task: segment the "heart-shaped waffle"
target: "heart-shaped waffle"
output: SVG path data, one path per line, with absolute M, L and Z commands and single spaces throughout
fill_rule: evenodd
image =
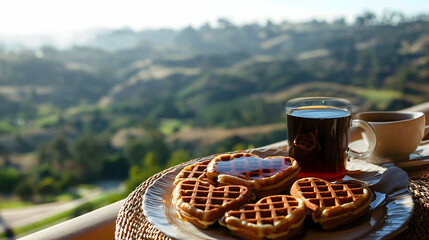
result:
M 176 185 L 181 181 L 192 178 L 194 178 L 202 180 L 207 180 L 206 172 L 207 166 L 210 163 L 211 159 L 209 160 L 204 161 L 200 162 L 197 162 L 182 169 L 180 173 L 175 177 L 174 185 Z
M 370 202 L 372 201 L 372 192 L 366 184 L 359 181 L 351 180 L 338 183 L 331 183 L 322 179 L 316 178 L 303 178 L 296 181 L 292 186 L 290 191 L 291 195 L 302 199 L 308 208 L 314 222 L 318 222 L 324 229 L 331 229 L 343 224 L 347 223 L 363 215 L 368 211 Z
M 306 213 L 306 207 L 304 203 L 301 199 L 286 195 L 273 195 L 261 199 L 256 203 L 250 203 L 238 210 L 228 210 L 225 214 L 219 221 L 220 224 L 230 229 L 233 234 L 248 239 L 262 239 L 266 238 L 271 239 L 286 239 L 297 234 L 302 230 Z
M 216 187 L 207 182 L 201 181 L 197 179 L 189 179 L 179 182 L 176 186 L 173 192 L 173 202 L 180 214 L 190 222 L 202 228 L 206 228 L 217 220 L 227 211 L 238 207 L 248 202 L 252 195 L 245 186 L 228 186 Z
M 207 178 L 213 182 L 222 185 L 240 185 L 248 187 L 251 191 L 255 193 L 257 197 L 262 197 L 279 193 L 289 188 L 295 180 L 300 169 L 296 160 L 290 157 L 276 156 L 262 158 L 256 155 L 248 153 L 238 153 L 234 154 L 224 154 L 217 157 L 212 160 L 207 167 Z

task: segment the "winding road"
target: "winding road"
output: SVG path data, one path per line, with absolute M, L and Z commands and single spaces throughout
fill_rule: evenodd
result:
M 6 227 L 9 227 L 13 229 L 31 224 L 56 215 L 65 211 L 73 209 L 80 205 L 93 200 L 99 197 L 103 194 L 107 192 L 119 192 L 123 190 L 123 186 L 121 184 L 113 183 L 104 183 L 99 185 L 99 187 L 90 191 L 86 191 L 83 197 L 78 199 L 66 202 L 58 202 L 42 204 L 27 207 L 10 209 L 4 209 L 0 210 L 0 233 L 5 231 Z

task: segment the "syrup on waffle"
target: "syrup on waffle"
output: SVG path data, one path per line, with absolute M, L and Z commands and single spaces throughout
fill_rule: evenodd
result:
M 207 180 L 206 172 L 207 166 L 210 162 L 212 160 L 205 160 L 207 161 L 197 162 L 191 165 L 185 167 L 176 177 L 174 183 L 174 185 L 176 185 L 181 181 L 192 178 L 194 178 L 202 180 Z
M 217 221 L 226 211 L 239 207 L 248 202 L 252 195 L 245 186 L 228 186 L 216 187 L 207 182 L 201 181 L 197 179 L 188 179 L 178 183 L 173 192 L 173 202 L 181 215 L 190 222 L 200 227 L 205 228 Z
M 343 224 L 347 223 L 363 215 L 368 211 L 370 202 L 372 201 L 372 193 L 366 184 L 358 181 L 346 181 L 339 183 L 331 183 L 319 178 L 303 178 L 296 181 L 292 186 L 290 191 L 291 195 L 302 199 L 308 208 L 314 222 L 318 222 L 324 229 L 331 229 Z
M 250 203 L 238 210 L 228 210 L 225 214 L 219 221 L 220 224 L 230 229 L 233 234 L 249 239 L 262 239 L 266 238 L 271 239 L 286 239 L 297 234 L 302 230 L 306 213 L 306 207 L 301 199 L 285 195 L 273 195 L 261 199 L 256 203 Z
M 213 182 L 222 185 L 242 185 L 247 187 L 256 194 L 257 197 L 262 197 L 275 194 L 289 188 L 295 179 L 300 169 L 297 162 L 293 158 L 280 156 L 277 156 L 262 158 L 256 155 L 248 153 L 238 153 L 234 154 L 224 154 L 217 157 L 212 160 L 207 167 L 207 178 Z

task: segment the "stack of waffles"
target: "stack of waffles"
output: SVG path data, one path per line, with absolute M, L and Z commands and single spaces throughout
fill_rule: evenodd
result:
M 333 184 L 317 178 L 307 178 L 296 180 L 296 176 L 300 169 L 296 161 L 292 158 L 279 156 L 264 158 L 248 153 L 238 153 L 236 154 L 224 154 L 210 160 L 195 163 L 186 167 L 176 176 L 173 194 L 173 202 L 182 218 L 202 228 L 207 228 L 218 221 L 220 225 L 227 227 L 234 234 L 246 239 L 287 239 L 300 233 L 304 227 L 304 220 L 307 215 L 326 229 L 330 229 L 351 221 L 365 214 L 369 207 L 373 194 L 363 182 L 353 181 Z

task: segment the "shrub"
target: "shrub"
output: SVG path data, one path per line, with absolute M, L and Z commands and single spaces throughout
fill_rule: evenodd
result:
M 23 180 L 18 184 L 14 190 L 14 194 L 18 195 L 23 201 L 29 201 L 33 200 L 34 194 L 35 196 L 36 190 L 34 185 L 31 181 L 27 180 Z
M 39 184 L 39 185 L 38 189 L 40 194 L 45 195 L 52 195 L 58 192 L 58 186 L 55 180 L 51 177 L 46 177 L 42 179 L 42 180 Z
M 14 168 L 10 167 L 5 169 L 0 169 L 0 191 L 6 193 L 11 193 L 19 181 L 19 174 L 17 170 Z

